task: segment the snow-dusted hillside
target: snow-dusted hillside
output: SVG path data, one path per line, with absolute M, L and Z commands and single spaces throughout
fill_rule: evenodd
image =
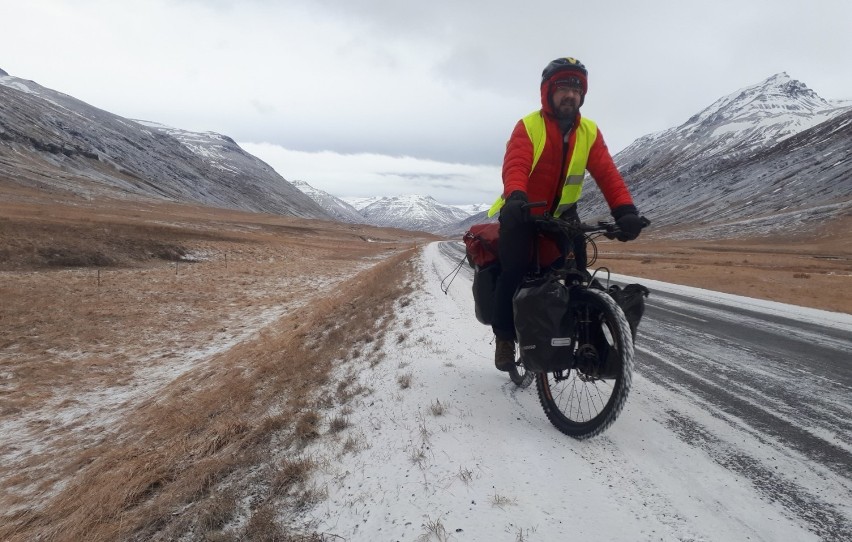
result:
M 372 197 L 354 197 L 340 198 L 344 201 L 360 212 L 364 208 L 377 201 L 382 198 L 379 196 L 374 196 Z
M 786 73 L 778 73 L 758 84 L 737 91 L 718 100 L 680 126 L 655 135 L 649 136 L 648 140 L 640 140 L 643 147 L 657 139 L 671 139 L 674 135 L 684 143 L 683 150 L 689 152 L 691 145 L 703 148 L 707 156 L 736 152 L 779 142 L 795 134 L 828 120 L 850 106 L 828 101 L 822 98 L 800 81 L 794 80 Z M 626 158 L 630 155 L 628 147 L 622 154 Z
M 852 112 L 849 102 L 827 101 L 802 84 L 783 73 L 722 98 L 678 127 L 640 138 L 614 157 L 640 208 L 652 219 L 655 228 L 678 226 L 685 237 L 744 236 L 800 230 L 802 224 L 830 220 L 849 210 L 852 203 Z M 607 209 L 594 183 L 587 179 L 580 214 L 589 215 L 606 213 Z
M 325 210 L 330 215 L 336 220 L 351 223 L 365 223 L 367 222 L 357 209 L 345 201 L 324 191 L 320 190 L 301 180 L 292 181 L 293 185 L 308 196 Z
M 469 215 L 473 215 L 489 210 L 493 203 L 478 203 L 480 204 L 458 205 L 455 206 L 463 211 Z
M 295 181 L 293 184 L 309 196 L 330 214 L 339 220 L 356 223 L 363 223 L 385 227 L 390 227 L 441 234 L 446 229 L 453 230 L 460 221 L 468 218 L 470 214 L 462 208 L 440 204 L 430 196 L 414 195 L 373 198 L 350 198 L 349 202 L 315 188 L 303 181 Z
M 435 231 L 434 233 L 450 238 L 461 238 L 464 234 L 472 225 L 490 222 L 497 222 L 499 215 L 489 218 L 487 215 L 487 209 L 474 214 L 459 222 L 453 224 L 449 224 L 442 228 Z
M 233 173 L 239 173 L 235 166 L 233 152 L 236 143 L 229 137 L 213 132 L 194 132 L 161 124 L 156 122 L 134 119 L 138 123 L 157 132 L 163 133 L 176 139 L 185 147 L 197 155 L 202 157 L 215 168 Z
M 22 185 L 55 192 L 67 192 L 87 197 L 150 198 L 236 209 L 317 218 L 328 218 L 327 214 L 309 198 L 295 188 L 264 162 L 242 150 L 231 138 L 215 133 L 194 133 L 153 123 L 142 124 L 91 106 L 72 97 L 16 77 L 0 74 L 0 173 Z

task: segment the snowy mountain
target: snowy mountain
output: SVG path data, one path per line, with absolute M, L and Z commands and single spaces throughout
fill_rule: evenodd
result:
M 832 102 L 821 98 L 803 84 L 782 73 L 720 99 L 679 126 L 640 138 L 614 157 L 629 186 L 639 208 L 652 219 L 655 228 L 679 228 L 681 237 L 701 237 L 761 235 L 779 231 L 792 232 L 801 229 L 803 224 L 830 220 L 848 211 L 852 205 L 852 109 L 849 102 Z M 587 178 L 581 209 L 582 216 L 606 214 L 608 210 L 593 182 Z
M 460 238 L 472 225 L 490 222 L 497 222 L 499 215 L 488 218 L 487 209 L 471 215 L 459 222 L 453 223 L 440 228 L 436 228 L 433 233 L 450 238 Z
M 358 210 L 347 202 L 324 191 L 315 188 L 306 182 L 299 180 L 291 182 L 295 187 L 307 195 L 336 220 L 351 223 L 366 223 L 364 216 L 360 214 Z
M 441 234 L 444 230 L 455 231 L 459 222 L 469 218 L 470 213 L 460 207 L 440 204 L 430 196 L 412 195 L 393 197 L 361 198 L 351 198 L 347 201 L 315 188 L 302 181 L 296 181 L 292 184 L 308 195 L 338 220 L 355 223 L 363 223 L 384 227 L 390 227 Z
M 480 213 L 484 211 L 488 211 L 493 204 L 493 202 L 489 203 L 485 203 L 464 205 L 454 205 L 469 215 L 474 215 Z
M 353 207 L 359 212 L 366 207 L 371 204 L 381 199 L 381 196 L 376 196 L 372 197 L 352 197 L 342 198 L 344 201 Z
M 65 192 L 84 197 L 150 198 L 251 211 L 256 211 L 312 218 L 329 218 L 323 209 L 289 183 L 264 162 L 242 150 L 231 138 L 215 133 L 194 133 L 153 123 L 141 123 L 98 109 L 72 97 L 2 72 L 0 76 L 0 176 L 21 185 L 51 192 Z
M 639 168 L 650 169 L 664 167 L 673 159 L 682 170 L 709 159 L 722 157 L 731 159 L 782 141 L 794 135 L 828 120 L 850 108 L 850 103 L 826 101 L 800 82 L 792 79 L 784 72 L 770 77 L 761 83 L 738 91 L 720 99 L 678 127 L 642 137 L 618 154 L 617 164 L 631 174 Z
M 413 230 L 436 232 L 449 225 L 455 224 L 465 219 L 469 216 L 466 212 L 453 206 L 440 204 L 430 196 L 414 195 L 381 198 L 360 211 L 369 224 Z

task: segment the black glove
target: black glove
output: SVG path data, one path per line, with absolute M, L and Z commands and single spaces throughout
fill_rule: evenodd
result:
M 632 205 L 624 205 L 613 210 L 612 214 L 620 231 L 615 235 L 618 240 L 624 242 L 636 239 L 639 235 L 644 225 L 638 214 L 636 207 Z
M 530 212 L 529 208 L 524 206 L 528 203 L 527 195 L 522 191 L 517 190 L 512 192 L 506 200 L 501 210 L 499 219 L 502 226 L 506 228 L 515 228 L 527 222 L 530 217 Z

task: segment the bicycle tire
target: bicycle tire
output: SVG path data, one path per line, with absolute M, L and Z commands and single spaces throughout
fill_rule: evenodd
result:
M 597 363 L 589 361 L 584 368 L 582 361 L 570 370 L 537 374 L 536 379 L 539 398 L 548 419 L 555 427 L 565 434 L 578 439 L 592 438 L 605 430 L 617 419 L 625 404 L 632 384 L 634 349 L 630 328 L 622 310 L 607 293 L 593 289 L 578 290 L 572 292 L 571 309 L 576 323 L 573 353 L 588 352 L 590 342 L 597 342 L 606 353 L 598 355 Z M 594 374 L 602 368 L 600 357 L 604 356 L 606 360 L 606 375 Z
M 511 380 L 518 388 L 528 388 L 535 379 L 535 374 L 526 370 L 518 358 L 514 367 L 508 372 Z

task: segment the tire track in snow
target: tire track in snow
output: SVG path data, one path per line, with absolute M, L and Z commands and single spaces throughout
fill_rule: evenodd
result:
M 788 418 L 744 393 L 734 385 L 723 381 L 715 381 L 684 368 L 680 363 L 688 366 L 694 360 L 692 356 L 684 356 L 682 350 L 677 350 L 678 356 L 666 356 L 667 345 L 652 341 L 658 351 L 642 348 L 638 349 L 642 354 L 643 371 L 649 378 L 652 374 L 657 381 L 666 382 L 672 389 L 685 388 L 712 408 L 717 416 L 727 415 L 736 418 L 749 425 L 756 432 L 770 437 L 799 452 L 810 460 L 825 466 L 842 476 L 847 475 L 852 464 L 852 453 L 840 446 L 814 434 L 795 420 Z
M 783 477 L 759 460 L 747 453 L 718 438 L 699 423 L 675 411 L 668 411 L 670 419 L 667 423 L 668 427 L 685 441 L 704 450 L 720 465 L 745 477 L 765 495 L 767 499 L 777 503 L 808 524 L 810 530 L 825 540 L 847 541 L 852 539 L 852 526 L 844 515 L 832 505 L 823 501 L 806 489 Z
M 639 332 L 638 370 L 646 377 L 695 403 L 727 429 L 709 429 L 704 418 L 668 409 L 665 425 L 683 441 L 702 450 L 721 466 L 744 478 L 770 502 L 775 503 L 824 540 L 852 540 L 852 522 L 848 503 L 852 501 L 852 447 L 850 441 L 852 410 L 848 402 L 851 386 L 847 355 L 852 348 L 852 340 L 844 330 L 826 328 L 821 339 L 819 327 L 806 323 L 801 330 L 791 331 L 791 321 L 768 317 L 763 324 L 751 310 L 746 318 L 741 307 L 727 313 L 719 306 L 693 308 L 680 297 L 674 306 L 687 316 L 699 315 L 705 322 L 679 316 L 672 311 L 649 310 Z M 655 300 L 663 310 L 670 306 L 665 294 Z M 771 455 L 781 458 L 786 469 L 772 464 Z M 730 435 L 745 433 L 744 441 L 735 442 Z M 769 452 L 757 453 L 763 447 Z

